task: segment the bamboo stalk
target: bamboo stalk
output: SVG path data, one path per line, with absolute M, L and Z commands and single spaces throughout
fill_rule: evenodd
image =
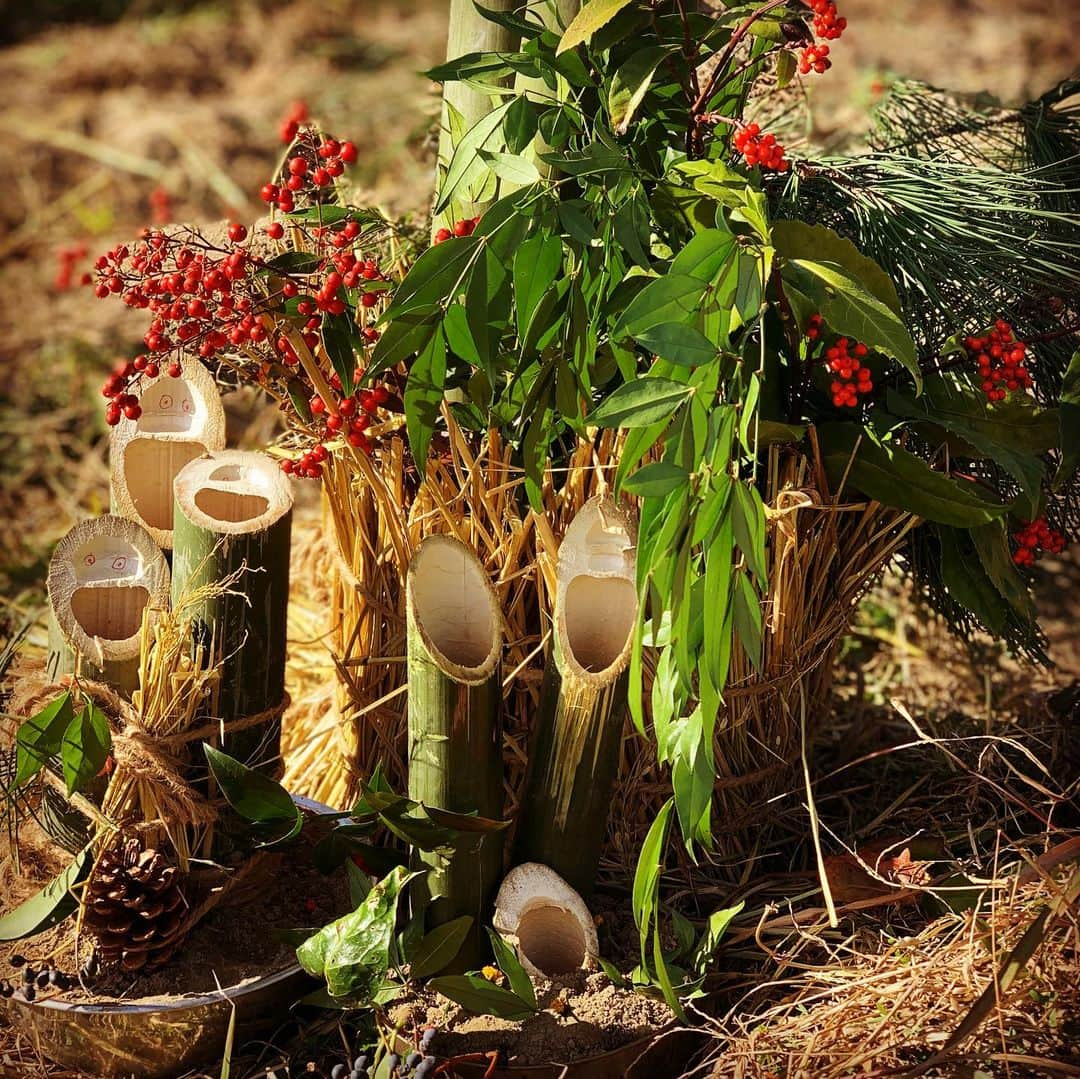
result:
M 191 607 L 196 643 L 207 646 L 221 676 L 213 715 L 221 719 L 224 731 L 223 750 L 250 765 L 276 771 L 280 754 L 280 717 L 229 736 L 229 724 L 274 708 L 283 701 L 292 499 L 290 483 L 271 459 L 261 454 L 234 450 L 205 455 L 184 467 L 175 479 L 173 602 L 184 596 L 203 595 L 201 601 Z M 233 582 L 227 588 L 198 591 L 225 581 Z
M 50 562 L 47 581 L 49 601 L 49 652 L 47 667 L 50 681 L 76 670 L 76 657 L 81 657 L 78 673 L 87 678 L 106 683 L 127 696 L 138 687 L 140 635 L 143 613 L 147 607 L 168 607 L 170 575 L 165 557 L 146 530 L 133 521 L 118 516 L 108 515 L 78 523 L 56 546 Z
M 122 419 L 110 432 L 110 474 L 113 511 L 142 525 L 162 549 L 171 550 L 173 543 L 173 481 L 188 462 L 205 454 L 225 448 L 225 418 L 220 396 L 212 377 L 197 359 L 184 359 L 181 376 L 175 379 L 166 373 L 152 379 L 143 378 L 137 395 L 142 412 L 137 420 Z
M 534 729 L 515 848 L 515 862 L 537 862 L 551 867 L 582 895 L 592 893 L 616 774 L 625 712 L 630 647 L 638 612 L 635 572 L 636 527 L 629 513 L 604 494 L 591 498 L 573 519 L 560 546 L 556 574 L 553 641 Z
M 448 61 L 473 52 L 514 51 L 519 43 L 512 31 L 483 17 L 471 0 L 450 0 L 449 20 L 446 57 Z M 440 189 L 442 177 L 453 155 L 454 146 L 452 116 L 459 115 L 463 131 L 467 131 L 492 110 L 494 104 L 492 96 L 463 82 L 457 81 L 444 84 L 436 181 L 436 191 Z M 432 223 L 432 236 L 440 228 L 452 224 L 455 212 L 462 209 L 459 204 L 450 206 L 443 214 L 435 216 Z M 506 13 L 515 9 L 516 0 L 489 0 L 483 5 L 491 10 Z M 483 203 L 471 203 L 473 214 L 482 212 Z
M 409 565 L 406 585 L 408 673 L 409 797 L 433 807 L 495 819 L 502 816 L 503 794 L 500 716 L 501 696 L 500 659 L 503 637 L 497 598 L 484 569 L 472 551 L 454 538 L 437 535 L 424 540 Z M 467 967 L 476 964 L 480 955 L 481 927 L 502 874 L 503 844 L 501 832 L 482 833 L 476 847 L 457 850 L 448 859 L 435 855 L 422 856 L 429 868 L 427 921 L 429 928 L 469 914 L 475 921 L 457 961 Z

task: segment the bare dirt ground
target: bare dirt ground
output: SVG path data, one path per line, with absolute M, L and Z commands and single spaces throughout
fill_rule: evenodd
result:
M 87 269 L 95 253 L 135 234 L 167 196 L 169 218 L 204 222 L 234 216 L 244 221 L 260 212 L 253 195 L 277 161 L 276 123 L 292 101 L 302 98 L 328 129 L 358 142 L 362 158 L 355 172 L 363 197 L 399 214 L 424 213 L 430 194 L 436 90 L 416 74 L 442 58 L 447 5 L 437 0 L 297 0 L 291 3 L 136 4 L 117 22 L 20 25 L 20 40 L 0 47 L 0 82 L 5 94 L 0 140 L 6 185 L 0 205 L 0 364 L 0 640 L 26 622 L 31 644 L 40 644 L 44 567 L 53 542 L 78 518 L 104 510 L 108 500 L 100 374 L 110 362 L 138 350 L 138 323 L 117 303 L 101 304 L 84 290 L 56 288 L 59 248 L 86 244 L 77 270 Z M 841 764 L 911 735 L 889 702 L 899 696 L 934 737 L 1007 732 L 1054 707 L 1077 712 L 1072 689 L 1080 678 L 1080 644 L 1074 630 L 1080 574 L 1074 561 L 1044 571 L 1040 589 L 1056 670 L 1031 672 L 987 644 L 974 661 L 925 619 L 903 590 L 885 586 L 866 606 L 840 676 L 835 735 L 822 760 Z M 905 76 L 1019 103 L 1080 66 L 1080 4 L 1072 0 L 840 0 L 851 27 L 834 52 L 834 68 L 810 87 L 814 139 L 824 144 L 865 124 L 866 111 L 891 76 Z M 256 445 L 273 423 L 257 401 L 241 397 L 230 407 L 233 440 Z M 855 831 L 871 822 L 866 795 L 844 790 L 826 810 L 837 827 L 846 821 Z M 896 805 L 890 824 L 898 828 L 934 808 L 923 789 Z M 897 799 L 915 780 L 917 763 L 899 755 L 886 778 Z M 1075 780 L 1075 748 L 1050 747 L 1074 774 L 1054 777 L 1065 785 Z

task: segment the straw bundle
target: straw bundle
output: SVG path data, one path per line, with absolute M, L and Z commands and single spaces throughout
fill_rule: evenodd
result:
M 336 544 L 331 606 L 332 648 L 339 681 L 333 715 L 318 709 L 324 701 L 312 690 L 315 707 L 291 712 L 282 738 L 289 788 L 335 806 L 347 806 L 378 761 L 398 790 L 406 785 L 404 569 L 392 540 L 403 533 L 410 550 L 426 535 L 447 532 L 473 548 L 492 578 L 507 623 L 504 662 L 504 742 L 508 816 L 515 816 L 526 772 L 529 733 L 538 705 L 554 595 L 558 545 L 574 516 L 590 497 L 607 489 L 620 445 L 610 430 L 578 445 L 564 472 L 548 471 L 543 487 L 544 515 L 522 510 L 521 473 L 511 462 L 511 451 L 493 432 L 474 455 L 454 427 L 447 456 L 430 464 L 426 483 L 411 495 L 402 445 L 391 440 L 377 464 L 381 490 L 355 475 L 351 463 L 333 462 L 324 490 L 327 531 Z M 733 657 L 724 715 L 717 726 L 715 807 L 719 821 L 717 873 L 728 874 L 765 832 L 766 804 L 775 794 L 800 788 L 799 766 L 805 728 L 812 728 L 830 684 L 832 661 L 860 598 L 894 554 L 916 519 L 876 503 L 843 499 L 843 490 L 831 492 L 816 449 L 772 446 L 767 461 L 765 500 L 768 511 L 769 582 L 761 673 L 740 653 Z M 656 812 L 670 794 L 670 780 L 657 765 L 654 748 L 639 736 L 628 720 L 623 728 L 613 800 L 621 809 L 610 821 L 600 871 L 625 882 Z

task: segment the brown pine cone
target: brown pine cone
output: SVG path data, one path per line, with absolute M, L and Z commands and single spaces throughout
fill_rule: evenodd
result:
M 98 956 L 104 966 L 118 966 L 126 972 L 150 971 L 162 966 L 171 956 L 182 941 L 188 906 L 180 886 L 180 872 L 159 852 L 151 849 L 143 850 L 139 840 L 129 840 L 103 855 L 86 891 L 84 924 L 96 939 Z

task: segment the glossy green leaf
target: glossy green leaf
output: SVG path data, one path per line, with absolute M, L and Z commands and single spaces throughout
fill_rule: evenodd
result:
M 19 940 L 36 934 L 57 924 L 76 910 L 78 903 L 70 891 L 85 878 L 93 862 L 89 850 L 83 850 L 63 872 L 28 899 L 0 918 L 0 940 L 7 941 Z
M 970 530 L 970 535 L 982 567 L 997 590 L 1023 623 L 1032 626 L 1037 622 L 1038 613 L 1028 585 L 1019 572 L 1012 558 L 1007 531 L 1003 521 L 995 521 Z
M 333 367 L 341 382 L 343 395 L 348 396 L 352 393 L 357 366 L 355 349 L 361 346 L 355 323 L 348 313 L 336 315 L 326 313 L 323 318 L 321 333 L 323 345 Z
M 741 901 L 735 906 L 718 910 L 710 914 L 705 930 L 690 959 L 691 969 L 698 975 L 705 974 L 709 964 L 716 952 L 728 927 L 734 918 L 744 909 L 745 901 Z
M 670 274 L 677 277 L 691 276 L 705 282 L 715 281 L 732 261 L 737 251 L 736 238 L 727 228 L 709 228 L 696 233 L 677 254 L 671 263 Z
M 646 836 L 640 850 L 632 888 L 632 912 L 642 940 L 642 961 L 645 962 L 645 938 L 657 912 L 660 878 L 663 867 L 663 857 L 674 803 L 673 799 L 668 799 L 657 815 Z
M 719 351 L 714 343 L 695 327 L 682 323 L 669 322 L 648 327 L 635 333 L 634 340 L 657 356 L 679 366 L 696 367 L 716 360 Z
M 756 670 L 761 671 L 762 615 L 759 597 L 748 575 L 741 572 L 737 577 L 734 598 L 733 616 L 735 630 L 744 651 Z
M 982 566 L 969 532 L 963 529 L 940 526 L 936 529 L 940 547 L 940 560 L 939 569 L 942 581 L 951 597 L 964 608 L 972 613 L 989 632 L 999 636 L 1007 632 L 1008 622 L 1005 602 Z
M 630 0 L 586 0 L 568 26 L 560 39 L 557 49 L 557 54 L 561 54 L 591 40 L 593 35 L 632 1 Z
M 447 966 L 457 955 L 473 924 L 473 918 L 469 915 L 463 915 L 433 929 L 424 936 L 408 956 L 410 980 L 424 979 L 436 974 Z
M 827 473 L 835 489 L 847 472 L 847 492 L 857 491 L 886 505 L 908 511 L 927 520 L 964 528 L 970 528 L 1000 518 L 1008 508 L 984 496 L 974 484 L 958 481 L 930 468 L 926 462 L 891 442 L 882 442 L 870 431 L 853 424 L 822 424 L 818 429 L 818 439 Z
M 612 332 L 617 338 L 626 335 L 635 337 L 640 333 L 658 325 L 671 322 L 689 322 L 699 310 L 707 283 L 697 277 L 686 274 L 669 273 L 649 282 L 632 300 Z
M 857 278 L 839 263 L 799 259 L 787 260 L 782 272 L 783 279 L 810 298 L 831 331 L 848 336 L 866 344 L 869 348 L 894 358 L 911 374 L 917 389 L 921 389 L 922 376 L 918 364 L 914 342 L 900 315 L 879 299 Z
M 403 314 L 436 306 L 445 307 L 463 292 L 468 272 L 477 257 L 480 240 L 475 233 L 466 237 L 455 237 L 434 245 L 421 254 L 395 291 L 391 305 L 383 315 L 382 322 L 390 325 Z
M 541 300 L 554 282 L 562 265 L 562 244 L 558 237 L 537 235 L 524 242 L 513 259 L 513 288 L 519 337 L 524 338 L 531 324 Z
M 70 693 L 64 692 L 19 726 L 16 736 L 16 771 L 13 787 L 19 788 L 39 772 L 48 761 L 60 753 L 63 737 L 73 717 L 73 707 Z
M 204 751 L 212 774 L 226 800 L 239 815 L 255 825 L 281 825 L 280 833 L 270 842 L 283 842 L 298 833 L 303 821 L 302 813 L 285 788 L 279 783 L 263 773 L 250 768 L 208 744 L 204 744 Z
M 511 184 L 523 186 L 537 182 L 542 178 L 535 164 L 524 156 L 498 151 L 482 149 L 477 153 L 495 175 Z
M 675 51 L 675 46 L 649 46 L 631 54 L 616 71 L 612 79 L 607 102 L 610 122 L 613 129 L 619 135 L 625 134 L 633 117 L 648 91 L 657 68 L 667 56 Z
M 487 931 L 497 965 L 507 978 L 512 991 L 534 1009 L 538 1006 L 531 978 L 525 970 L 512 947 L 492 928 L 488 927 Z
M 70 722 L 64 734 L 61 749 L 61 757 L 64 777 L 69 795 L 82 789 L 102 771 L 110 754 L 112 741 L 108 718 L 92 701 L 87 701 L 84 708 Z
M 389 966 L 399 898 L 407 884 L 415 875 L 400 867 L 375 884 L 357 909 L 323 928 L 297 949 L 297 959 L 310 976 L 325 979 L 328 992 L 334 997 L 350 996 L 362 1000 L 369 999 L 376 987 L 380 985 Z
M 637 428 L 651 425 L 670 418 L 692 393 L 691 387 L 673 380 L 657 377 L 644 377 L 620 386 L 597 407 L 588 417 L 588 422 L 596 426 Z
M 520 154 L 529 148 L 535 137 L 538 127 L 538 116 L 536 106 L 523 94 L 512 101 L 503 121 L 503 133 L 508 151 L 512 154 Z M 538 172 L 535 178 L 539 178 Z
M 387 370 L 408 360 L 429 345 L 432 339 L 439 331 L 441 309 L 437 306 L 429 305 L 397 316 L 385 328 L 372 353 L 371 362 L 365 370 L 363 381 L 368 382 Z
M 420 472 L 424 472 L 428 448 L 438 419 L 445 389 L 446 371 L 446 345 L 442 333 L 435 335 L 417 357 L 409 371 L 404 393 L 404 404 L 409 445 L 414 459 Z
M 763 587 L 767 579 L 767 569 L 765 555 L 766 524 L 763 504 L 758 490 L 742 482 L 735 482 L 733 486 L 732 522 L 735 541 L 745 557 L 747 565 Z
M 645 465 L 629 476 L 622 484 L 622 490 L 630 494 L 643 497 L 661 497 L 680 487 L 688 485 L 690 477 L 688 472 L 683 468 L 665 461 L 657 461 Z
M 483 170 L 484 166 L 479 156 L 480 149 L 495 149 L 488 143 L 498 141 L 504 118 L 513 103 L 513 98 L 479 119 L 456 144 L 441 185 L 435 207 L 435 214 L 442 213 L 446 208 L 475 175 L 478 168 Z M 429 250 L 438 250 L 441 244 Z
M 428 989 L 440 994 L 476 1015 L 489 1015 L 513 1021 L 525 1019 L 535 1014 L 535 1009 L 511 990 L 498 986 L 479 975 L 468 974 L 433 978 L 427 984 Z

